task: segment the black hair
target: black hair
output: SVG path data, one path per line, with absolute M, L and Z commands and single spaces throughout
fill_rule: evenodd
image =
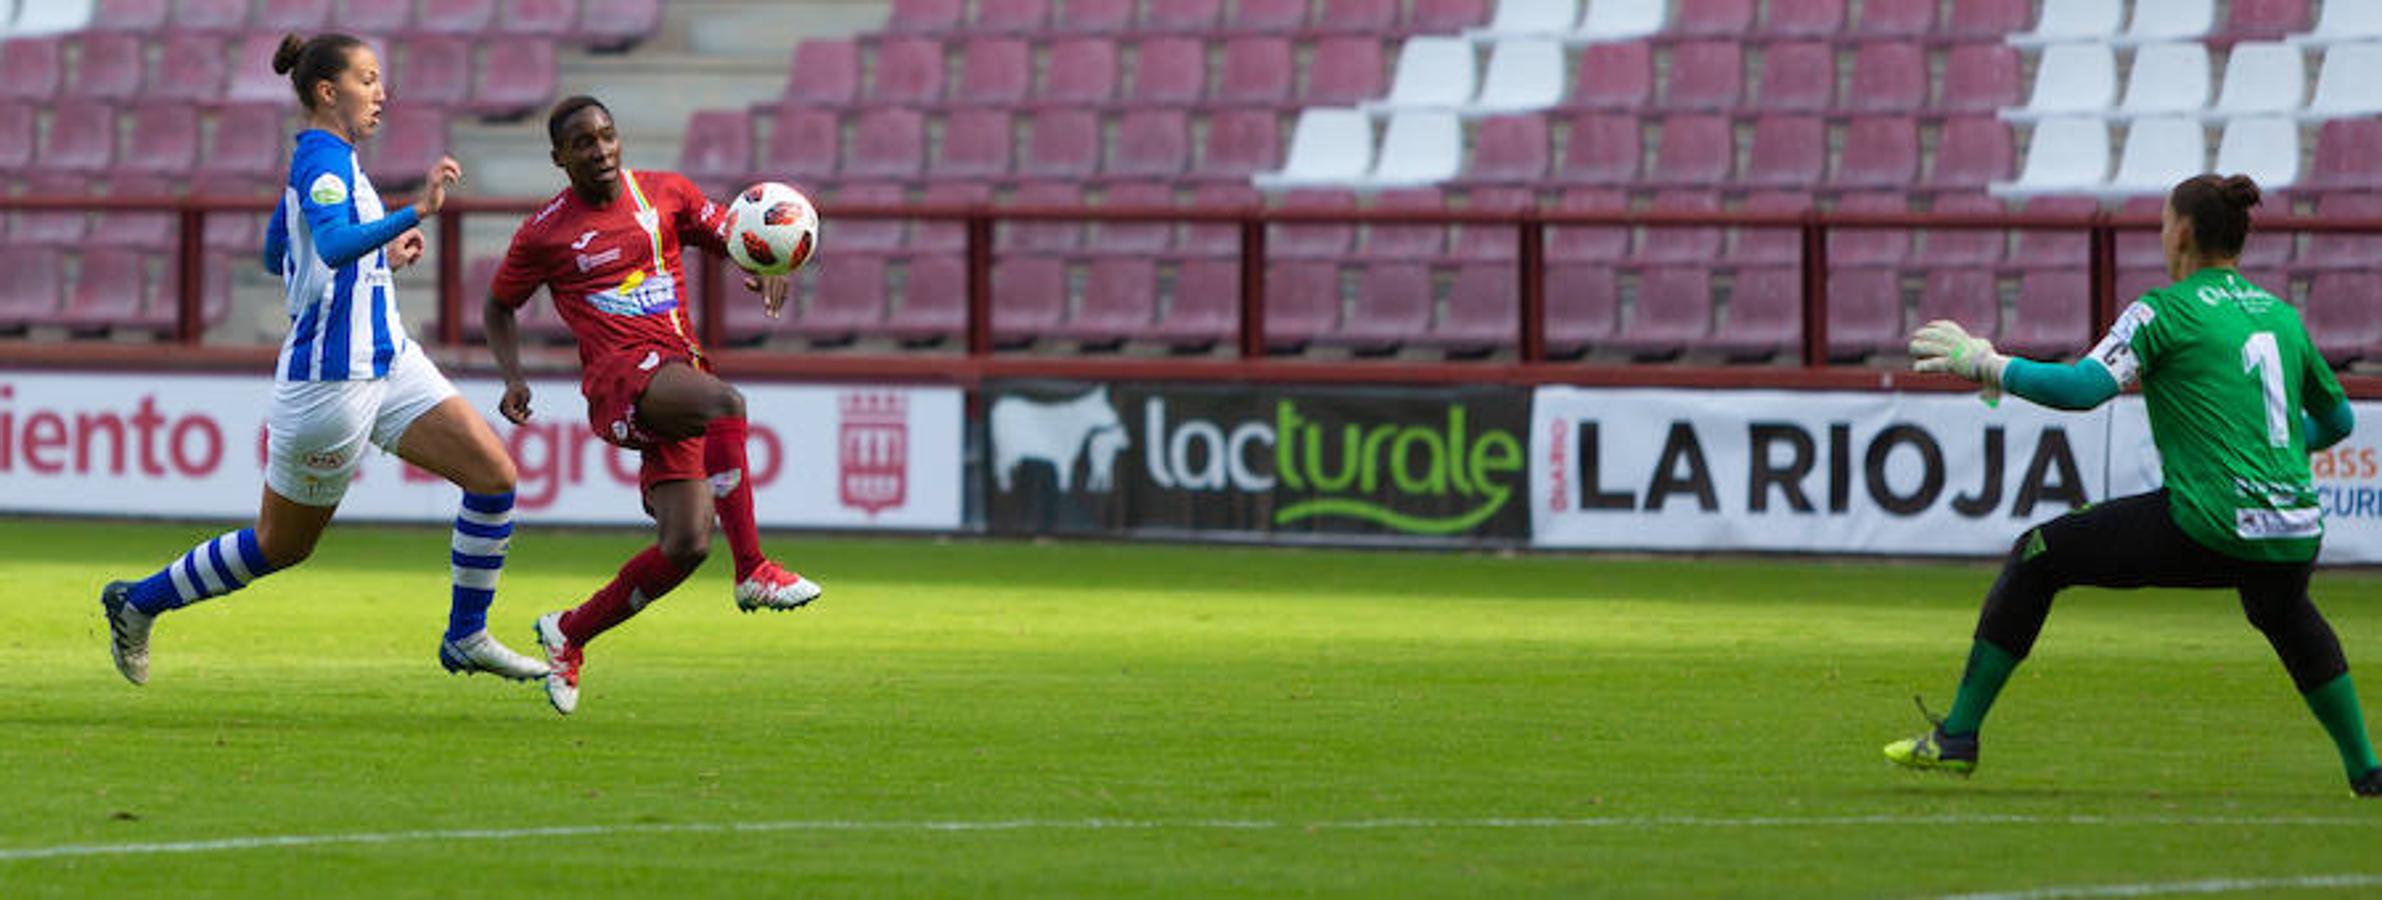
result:
M 2202 174 L 2183 180 L 2171 192 L 2169 204 L 2177 215 L 2190 221 L 2195 245 L 2200 254 L 2215 258 L 2234 258 L 2240 256 L 2250 229 L 2249 209 L 2260 203 L 2261 191 L 2253 179 L 2243 174 L 2225 176 Z
M 334 80 L 347 70 L 351 49 L 364 46 L 363 41 L 351 35 L 340 33 L 324 33 L 307 40 L 289 32 L 283 38 L 272 59 L 272 67 L 276 73 L 290 75 L 293 89 L 304 107 L 312 111 L 317 104 L 312 89 L 316 83 Z
M 573 116 L 586 109 L 592 108 L 603 111 L 609 117 L 609 109 L 602 102 L 591 96 L 585 95 L 575 95 L 559 101 L 551 112 L 546 123 L 551 145 L 556 148 L 561 148 L 563 141 L 563 130 L 565 125 Z

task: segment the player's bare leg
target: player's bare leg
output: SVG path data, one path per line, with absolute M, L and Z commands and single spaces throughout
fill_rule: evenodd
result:
M 639 401 L 638 416 L 648 429 L 675 440 L 701 434 L 705 438 L 704 463 L 721 530 L 726 537 L 734 560 L 734 599 L 740 609 L 748 612 L 758 609 L 790 610 L 804 606 L 821 595 L 820 585 L 768 559 L 761 549 L 746 458 L 748 428 L 742 395 L 719 378 L 681 363 L 674 363 L 657 372 Z
M 703 481 L 677 480 L 658 483 L 646 492 L 646 502 L 656 520 L 659 540 L 623 565 L 614 579 L 575 609 L 547 614 L 536 621 L 536 636 L 547 654 L 552 672 L 545 679 L 550 702 L 558 712 L 568 715 L 577 708 L 585 646 L 597 636 L 621 624 L 670 591 L 705 560 L 709 551 L 711 498 Z
M 460 396 L 451 396 L 415 420 L 398 440 L 398 456 L 461 487 L 465 492 L 450 541 L 452 588 L 449 623 L 439 649 L 440 664 L 451 673 L 487 672 L 516 681 L 548 675 L 547 665 L 507 648 L 489 634 L 485 621 L 509 546 L 517 471 L 501 442 L 479 414 Z

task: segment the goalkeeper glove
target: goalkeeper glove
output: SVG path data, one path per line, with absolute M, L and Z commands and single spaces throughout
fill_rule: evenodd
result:
M 1995 351 L 1990 341 L 1968 334 L 1958 323 L 1938 319 L 1922 327 L 1912 335 L 1908 348 L 1914 359 L 1913 369 L 1920 372 L 1944 372 L 1997 389 L 2008 358 Z

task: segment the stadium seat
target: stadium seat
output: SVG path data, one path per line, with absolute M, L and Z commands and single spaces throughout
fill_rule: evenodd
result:
M 1054 257 L 1013 257 L 999 258 L 995 263 L 991 275 L 993 338 L 999 343 L 1012 346 L 1028 344 L 1055 331 L 1065 314 L 1068 304 L 1067 276 L 1065 262 Z
M 2224 73 L 2222 86 L 2210 113 L 2218 117 L 2257 115 L 2289 115 L 2297 112 L 2306 97 L 2305 63 L 2300 48 L 2280 43 L 2239 43 L 2232 47 Z
M 1719 256 L 1723 241 L 1723 229 L 1712 226 L 1645 226 L 1641 231 L 1633 261 L 1646 264 L 1667 265 L 1695 264 L 1706 265 Z M 1650 206 L 1650 211 L 1716 213 L 1723 210 L 1718 196 L 1708 191 L 1690 190 L 1674 190 L 1657 193 Z
M 2025 265 L 2069 266 L 2084 267 L 2090 263 L 2088 232 L 2081 229 L 2017 229 L 2016 246 L 2011 259 Z M 2028 199 L 2023 211 L 2030 216 L 2080 217 L 2098 212 L 2099 202 L 2089 197 L 2063 196 L 2045 196 Z
M 1289 103 L 1295 71 L 1291 43 L 1287 39 L 1271 36 L 1240 36 L 1226 41 L 1223 47 L 1217 86 L 1211 102 L 1228 105 L 1279 107 Z
M 1181 251 L 1188 255 L 1234 257 L 1240 254 L 1242 231 L 1240 223 L 1187 223 L 1182 228 Z M 1202 184 L 1193 191 L 1191 207 L 1203 210 L 1235 210 L 1262 206 L 1263 196 L 1245 182 Z
M 1698 265 L 1647 269 L 1639 274 L 1634 306 L 1607 343 L 1611 346 L 1641 359 L 1676 355 L 1690 345 L 1706 339 L 1711 333 L 1713 304 L 1711 271 Z
M 1428 261 L 1441 256 L 1447 249 L 1448 228 L 1443 224 L 1426 222 L 1422 223 L 1372 223 L 1367 226 L 1361 252 L 1362 257 L 1375 260 Z M 1446 201 L 1443 192 L 1436 188 L 1402 188 L 1382 192 L 1374 197 L 1371 207 L 1374 211 L 1435 214 L 1445 211 Z
M 1772 37 L 1799 38 L 1832 37 L 1844 29 L 1847 13 L 1845 0 L 1769 0 L 1763 32 Z
M 1722 324 L 1707 337 L 1692 343 L 1695 348 L 1717 351 L 1736 359 L 1769 359 L 1800 345 L 1802 326 L 1802 282 L 1800 269 L 1792 267 L 1765 267 L 1741 270 L 1735 274 Z
M 903 245 L 907 222 L 899 218 L 872 218 L 839 219 L 832 236 L 838 251 L 891 251 Z M 854 206 L 897 207 L 904 203 L 906 193 L 899 185 L 881 182 L 845 183 L 836 189 L 830 203 L 821 209 L 831 214 L 836 207 Z
M 223 100 L 226 69 L 224 41 L 212 35 L 184 32 L 176 32 L 165 39 L 142 94 L 145 100 L 192 104 Z
M 1836 170 L 1830 184 L 1844 188 L 1908 188 L 1917 182 L 1920 160 L 1920 143 L 1917 123 L 1910 118 L 1874 117 L 1853 119 L 1846 128 Z
M 887 257 L 871 253 L 838 252 L 826 254 L 819 260 L 817 276 L 794 319 L 781 327 L 787 332 L 820 340 L 847 340 L 862 333 L 875 334 L 884 326 L 888 304 Z
M 1753 31 L 1755 0 L 1676 0 L 1677 12 L 1672 21 L 1670 33 L 1681 37 L 1738 39 Z
M 145 104 L 132 110 L 128 146 L 139 148 L 139 152 L 128 154 L 113 167 L 120 172 L 157 175 L 187 172 L 196 163 L 199 139 L 199 121 L 196 108 L 187 105 Z
M 842 175 L 867 179 L 904 180 L 917 177 L 923 169 L 925 150 L 925 129 L 923 116 L 916 110 L 897 108 L 875 108 L 862 110 L 855 122 L 851 153 L 844 163 Z
M 10 272 L 10 278 L 0 280 L 0 329 L 21 329 L 32 324 L 46 324 L 55 318 L 62 304 L 64 289 L 64 268 L 59 251 L 51 248 L 0 243 L 0 269 Z
M 1923 182 L 1924 188 L 1946 191 L 1974 191 L 2011 176 L 2015 159 L 2011 126 L 1988 117 L 1947 118 L 1941 128 L 1933 165 Z
M 1904 348 L 1907 332 L 1903 323 L 1903 298 L 1899 272 L 1890 268 L 1848 268 L 1831 269 L 1828 284 L 1828 355 L 1834 359 L 1859 359 L 1883 352 L 1900 353 Z
M 1558 225 L 1548 227 L 1545 237 L 1544 250 L 1546 258 L 1551 261 L 1597 262 L 1608 265 L 1627 254 L 1630 248 L 1630 228 L 1618 225 Z M 1559 212 L 1616 212 L 1629 210 L 1628 195 L 1622 191 L 1575 188 L 1564 192 L 1554 207 Z
M 1864 4 L 1851 29 L 1854 37 L 1864 39 L 1890 39 L 1907 40 L 1930 36 L 1935 29 L 1937 21 L 1937 4 L 1923 2 L 1868 2 Z
M 600 51 L 613 51 L 627 49 L 659 31 L 663 23 L 661 0 L 584 0 L 579 27 L 572 34 L 572 41 Z
M 1484 115 L 1541 110 L 1553 107 L 1562 100 L 1565 86 L 1566 66 L 1564 46 L 1556 39 L 1503 39 L 1492 46 L 1477 98 L 1464 109 L 1466 115 Z
M 141 38 L 138 34 L 98 31 L 82 33 L 77 40 L 78 54 L 74 75 L 63 83 L 63 98 L 80 101 L 119 102 L 135 99 L 140 94 L 145 70 Z
M 2122 306 L 2140 298 L 2151 291 L 2171 284 L 2163 265 L 2158 267 L 2120 268 L 2117 273 L 2115 290 L 2118 303 Z
M 1567 124 L 1567 138 L 1555 175 L 1558 183 L 1588 185 L 1628 185 L 1638 182 L 1643 165 L 1639 118 L 1632 115 L 1597 113 L 1584 113 L 1571 116 Z
M 1201 151 L 1193 177 L 1204 180 L 1223 180 L 1246 184 L 1253 175 L 1280 165 L 1283 159 L 1276 114 L 1269 111 L 1222 111 L 1208 117 L 1207 131 L 1201 145 Z
M 1323 259 L 1345 257 L 1353 248 L 1357 226 L 1352 222 L 1306 222 L 1306 223 L 1268 225 L 1267 249 L 1270 257 L 1288 259 Z M 1280 197 L 1279 209 L 1286 211 L 1345 211 L 1357 209 L 1356 197 L 1351 193 L 1343 190 L 1307 189 L 1290 191 Z
M 1085 249 L 1095 254 L 1129 257 L 1153 257 L 1174 250 L 1174 223 L 1164 221 L 1129 222 L 1125 221 L 1102 221 L 1094 224 L 1096 236 Z M 1174 190 L 1166 185 L 1142 181 L 1127 181 L 1115 185 L 1106 191 L 1101 206 L 1109 208 L 1161 208 L 1174 206 Z
M 841 119 L 836 112 L 796 103 L 777 107 L 768 140 L 762 145 L 758 166 L 760 173 L 769 177 L 807 183 L 821 183 L 840 172 Z
M 1361 183 L 1374 188 L 1410 187 L 1437 184 L 1454 178 L 1462 168 L 1464 136 L 1463 129 L 1455 113 L 1441 110 L 1400 111 L 1390 116 L 1374 168 Z
M 2313 271 L 2342 270 L 2382 271 L 2382 235 L 2339 232 L 2316 232 L 2309 235 L 2308 249 L 2296 265 L 2298 269 Z M 2317 218 L 2382 219 L 2382 195 L 2357 193 L 2324 194 L 2316 203 Z M 2254 235 L 2251 240 L 2253 244 L 2269 241 L 2281 235 Z
M 279 42 L 278 34 L 256 33 L 234 41 L 232 55 L 221 100 L 232 103 L 272 103 L 296 105 L 289 77 L 273 72 L 270 64 Z
M 1337 331 L 1341 325 L 1340 267 L 1336 261 L 1273 262 L 1267 266 L 1264 326 L 1267 347 L 1283 351 L 1302 347 L 1316 338 Z
M 1118 45 L 1104 36 L 1060 40 L 1050 47 L 1048 65 L 1036 96 L 1041 102 L 1065 106 L 1098 106 L 1115 100 L 1119 78 Z
M 1832 265 L 1871 266 L 1899 265 L 1910 257 L 1913 231 L 1907 228 L 1844 228 L 1831 230 L 1827 257 Z M 1907 197 L 1897 192 L 1851 194 L 1840 198 L 1836 208 L 1841 213 L 1905 213 L 1909 211 Z
M 93 30 L 150 33 L 162 32 L 168 25 L 169 0 L 98 0 L 89 23 Z
M 1113 35 L 1126 31 L 1131 27 L 1135 10 L 1138 4 L 1135 0 L 1063 0 L 1063 10 L 1055 15 L 1051 24 L 1052 30 L 1063 33 L 1082 33 L 1102 35 Z
M 1361 351 L 1386 351 L 1420 337 L 1430 329 L 1435 301 L 1432 274 L 1428 266 L 1419 263 L 1382 261 L 1364 266 L 1357 277 L 1358 286 L 1348 313 L 1338 331 L 1320 338 L 1324 342 L 1355 347 Z
M 400 88 L 390 96 L 391 105 L 412 105 L 453 108 L 464 104 L 471 90 L 472 60 L 471 46 L 465 41 L 452 37 L 419 37 L 405 43 L 401 61 L 389 80 Z
M 73 245 L 81 242 L 87 231 L 89 215 L 80 210 L 17 210 L 12 212 L 8 234 L 9 243 L 51 246 Z M 21 194 L 50 197 L 81 197 L 90 194 L 91 182 L 81 175 L 36 172 L 23 178 Z
M 1929 80 L 1926 52 L 1919 44 L 1907 42 L 1879 41 L 1862 44 L 1856 52 L 1841 108 L 1856 113 L 1879 113 L 1908 114 L 1926 107 Z
M 34 106 L 23 103 L 0 101 L 0 171 L 17 171 L 29 168 L 35 155 L 38 132 L 38 122 Z M 0 184 L 0 189 L 5 189 L 6 184 Z
M 2073 116 L 2043 119 L 2035 125 L 2023 166 L 2017 181 L 1989 184 L 1989 191 L 2001 196 L 2021 196 L 2050 193 L 2090 193 L 2102 190 L 2109 172 L 2109 137 L 2107 127 L 2100 118 Z M 2146 142 L 2138 152 L 2145 157 L 2135 163 L 2142 167 L 2154 161 L 2164 163 L 2183 154 L 2158 154 Z M 2154 132 L 2173 133 L 2178 130 L 2171 126 L 2154 126 Z
M 2211 70 L 2206 45 L 2194 42 L 2149 44 L 2136 48 L 2123 99 L 2114 111 L 2117 118 L 2198 114 L 2208 105 Z
M 1809 116 L 1767 115 L 1754 122 L 1746 167 L 1737 183 L 1747 186 L 1777 188 L 1796 186 L 1807 187 L 1820 183 L 1824 175 L 1828 153 L 1827 128 L 1821 119 Z
M 1030 131 L 1025 154 L 1019 165 L 1020 176 L 1036 179 L 1064 179 L 1079 181 L 1093 177 L 1100 167 L 1101 131 L 1098 114 L 1088 110 L 1051 108 L 1035 113 L 1030 120 Z
M 2375 85 L 2382 84 L 2382 41 L 2330 45 L 2326 49 L 2314 91 L 2305 112 L 2305 117 L 2322 119 L 2329 118 L 2370 117 L 2382 113 L 2382 91 L 2375 90 Z
M 1604 263 L 1561 263 L 1547 266 L 1545 272 L 1546 315 L 1543 329 L 1546 349 L 1555 355 L 1574 355 L 1610 339 L 1617 325 L 1620 302 L 1616 272 Z
M 892 0 L 885 28 L 887 32 L 940 34 L 957 31 L 961 26 L 966 0 Z
M 1051 0 L 977 0 L 971 29 L 979 33 L 1002 34 L 1037 34 L 1049 26 Z
M 1320 7 L 1315 21 L 1309 31 L 1334 34 L 1353 33 L 1376 36 L 1397 34 L 1399 27 L 1399 10 L 1403 4 L 1394 0 L 1321 0 Z
M 1582 52 L 1576 82 L 1564 105 L 1602 111 L 1634 113 L 1645 109 L 1654 99 L 1653 56 L 1651 44 L 1642 41 L 1590 45 Z
M 1006 176 L 1011 169 L 1014 140 L 1012 115 L 1005 110 L 985 110 L 961 109 L 944 115 L 939 149 L 929 161 L 927 173 L 932 178 L 957 179 L 996 179 Z
M 204 217 L 202 240 L 208 250 L 233 252 L 245 259 L 257 259 L 261 253 L 265 223 L 270 214 L 249 212 L 211 212 Z M 225 179 L 220 182 L 206 186 L 203 191 L 224 195 L 252 197 L 268 197 L 282 182 L 278 179 L 271 180 Z
M 1472 153 L 1461 179 L 1469 183 L 1504 184 L 1538 184 L 1546 178 L 1549 170 L 1549 148 L 1548 119 L 1542 115 L 1522 114 L 1497 116 L 1481 120 L 1475 125 Z
M 76 332 L 155 333 L 171 332 L 174 319 L 157 317 L 151 298 L 157 287 L 148 275 L 146 262 L 152 256 L 136 250 L 110 247 L 83 249 L 79 255 L 78 278 L 54 321 Z
M 1721 261 L 1730 265 L 1783 265 L 1800 263 L 1802 255 L 1802 233 L 1800 227 L 1733 227 L 1728 251 Z M 1744 201 L 1740 211 L 1752 213 L 1803 213 L 1812 209 L 1813 195 L 1807 191 L 1765 191 L 1752 193 Z
M 1733 174 L 1736 143 L 1730 118 L 1719 115 L 1673 116 L 1664 121 L 1656 153 L 1647 182 L 1654 185 L 1670 187 L 1713 186 L 1729 181 Z
M 334 18 L 334 28 L 353 34 L 394 35 L 413 30 L 413 3 L 403 2 L 392 3 L 385 0 L 342 0 Z
M 1636 41 L 1651 37 L 1662 31 L 1667 23 L 1667 4 L 1652 2 L 1612 2 L 1608 0 L 1592 0 L 1578 27 L 1566 37 L 1571 44 L 1594 44 L 1622 41 Z
M 1133 106 L 1192 104 L 1204 99 L 1206 83 L 1206 51 L 1201 41 L 1191 38 L 1160 37 L 1143 40 L 1135 47 L 1134 81 L 1128 93 Z
M 1940 95 L 1935 108 L 1946 113 L 1993 113 L 2019 104 L 2023 93 L 2019 54 L 2012 48 L 1996 44 L 1967 44 L 1954 47 L 1946 54 Z
M 1372 169 L 1374 148 L 1371 119 L 1361 110 L 1340 108 L 1311 108 L 1302 112 L 1297 120 L 1287 158 L 1280 170 L 1255 174 L 1251 179 L 1262 190 L 1279 190 L 1312 186 L 1350 184 L 1362 181 Z
M 2305 187 L 2328 190 L 2382 190 L 2382 172 L 2372 165 L 2373 160 L 2382 158 L 2382 122 L 2369 118 L 2332 120 L 2324 123 L 2319 131 L 2308 175 L 2302 182 Z
M 995 224 L 996 249 L 1003 252 L 1012 251 L 1039 254 L 1066 254 L 1081 249 L 1084 230 L 1083 221 L 1000 221 Z M 1010 197 L 1007 205 L 1023 207 L 1080 207 L 1085 205 L 1083 189 L 1077 182 L 1037 182 L 1020 186 Z
M 869 99 L 877 104 L 932 105 L 940 102 L 944 94 L 944 49 L 939 41 L 921 38 L 897 38 L 883 41 L 877 47 L 874 58 L 874 77 L 868 91 Z
M 2222 37 L 2236 41 L 2277 41 L 2288 35 L 2307 30 L 2311 24 L 2311 0 L 2230 0 Z
M 786 100 L 820 106 L 843 106 L 853 104 L 859 96 L 860 64 L 857 44 L 849 39 L 812 38 L 800 42 L 792 53 L 788 78 L 781 96 Z
M 2147 194 L 2165 195 L 2180 180 L 2207 171 L 2207 147 L 2205 130 L 2197 119 L 2173 117 L 2135 119 L 2130 126 L 2117 167 L 2103 193 L 2116 195 Z
M 1451 253 L 1455 259 L 1466 261 L 1510 261 L 1518 256 L 1517 229 L 1513 225 L 1501 223 L 1464 223 L 1459 225 Z M 1519 214 L 1535 210 L 1538 200 L 1531 187 L 1493 187 L 1470 190 L 1466 199 L 1466 209 L 1473 212 Z M 1626 248 L 1626 234 L 1614 256 Z M 1544 246 L 1542 227 L 1542 251 Z
M 2000 333 L 2001 299 L 1994 272 L 1981 269 L 1938 269 L 1928 273 L 1916 306 L 1914 321 L 1920 323 L 1946 319 L 1957 322 L 1970 333 L 1991 340 L 1998 339 Z
M 1418 34 L 1447 33 L 1461 32 L 1485 24 L 1490 15 L 1490 0 L 1412 0 L 1405 23 L 1406 32 Z
M 1669 79 L 1666 83 L 1662 103 L 1665 108 L 1676 110 L 1711 111 L 1733 111 L 1743 104 L 1744 74 L 1742 43 L 1734 41 L 1698 41 L 1676 45 L 1671 52 Z
M 1475 263 L 1459 266 L 1453 274 L 1444 312 L 1418 340 L 1423 343 L 1441 346 L 1458 353 L 1481 353 L 1514 345 L 1517 340 L 1519 308 L 1516 269 L 1511 263 Z
M 1495 0 L 1495 9 L 1488 24 L 1465 32 L 1465 39 L 1483 43 L 1529 37 L 1551 38 L 1564 36 L 1574 31 L 1576 23 L 1580 21 L 1581 0 Z
M 2320 273 L 2312 282 L 2305 310 L 2305 325 L 2318 350 L 2330 363 L 2341 364 L 2382 354 L 2382 307 L 2373 302 L 2376 296 L 2382 296 L 2382 275 L 2369 271 Z
M 1106 170 L 1106 176 L 1119 179 L 1151 179 L 1169 181 L 1185 172 L 1191 155 L 1189 118 L 1180 110 L 1144 109 L 1129 111 L 1118 119 L 1113 153 Z M 1099 148 L 1098 120 L 1091 119 L 1091 151 L 1096 155 Z M 1258 113 L 1269 119 L 1272 113 Z M 1040 130 L 1037 126 L 1036 134 L 1039 141 Z
M 325 29 L 330 23 L 332 0 L 260 0 L 253 19 L 254 26 L 277 37 L 284 33 L 311 34 Z
M 2009 42 L 2018 46 L 2056 45 L 2068 42 L 2106 42 L 2117 35 L 2125 7 L 2125 0 L 2044 0 L 2041 13 L 2033 29 L 2008 35 Z
M 495 23 L 498 0 L 418 0 L 419 7 L 415 28 L 421 32 L 462 36 L 479 35 L 488 32 Z
M 1757 107 L 1764 113 L 1819 113 L 1834 107 L 1837 70 L 1835 46 L 1824 42 L 1799 41 L 1768 45 L 1762 54 Z
M 2317 19 L 2313 29 L 2308 33 L 2289 35 L 2285 39 L 2294 43 L 2315 44 L 2319 45 L 2362 42 L 2382 39 L 2382 7 L 2372 3 L 2342 2 L 2327 2 L 2320 5 Z
M 965 333 L 968 321 L 965 260 L 953 254 L 910 257 L 904 267 L 903 287 L 897 303 L 889 309 L 882 326 L 883 332 L 904 340 L 922 342 L 953 339 Z
M 1385 91 L 1383 43 L 1378 36 L 1331 36 L 1314 44 L 1301 101 L 1306 106 L 1352 106 L 1381 97 Z
M 558 64 L 555 44 L 549 41 L 523 40 L 489 46 L 483 54 L 475 74 L 471 105 L 474 112 L 486 118 L 501 120 L 518 118 L 539 111 L 556 96 L 558 84 Z
M 1015 37 L 974 38 L 961 45 L 959 73 L 948 101 L 954 104 L 997 106 L 1011 109 L 1023 102 L 1029 91 L 1032 74 L 1032 57 L 1026 42 Z
M 1401 48 L 1388 94 L 1383 99 L 1363 104 L 1366 110 L 1377 112 L 1420 109 L 1452 109 L 1462 107 L 1471 101 L 1477 91 L 1475 54 L 1472 44 L 1459 38 L 1425 36 L 1407 40 Z
M 754 150 L 750 117 L 742 110 L 699 110 L 692 113 L 683 129 L 677 170 L 709 195 L 716 196 L 736 191 L 754 172 Z
M 2113 42 L 2122 46 L 2184 41 L 2196 44 L 2212 32 L 2216 25 L 2216 0 L 2133 0 L 2130 18 L 2125 30 L 2113 38 Z
M 2002 118 L 2015 121 L 2029 121 L 2053 116 L 2106 115 L 2117 98 L 2116 58 L 2113 49 L 2107 44 L 2068 43 L 2051 45 L 2043 50 L 2035 72 L 2035 79 L 2027 104 L 2020 108 L 2002 110 Z M 2206 80 L 2204 76 L 2201 83 L 2204 92 Z
M 1205 347 L 1232 338 L 1238 329 L 1241 278 L 1239 262 L 1230 260 L 1196 259 L 1179 262 L 1171 292 L 1157 322 L 1149 331 L 1149 336 L 1184 349 Z
M 1083 297 L 1076 313 L 1055 329 L 1055 335 L 1088 343 L 1114 343 L 1138 338 L 1151 331 L 1158 307 L 1156 262 L 1143 258 L 1103 258 L 1090 263 L 1087 269 Z
M 0 101 L 15 100 L 45 102 L 57 95 L 65 68 L 63 51 L 60 39 L 52 37 L 15 37 L 0 42 Z
M 908 248 L 915 251 L 932 251 L 957 254 L 965 251 L 967 244 L 965 223 L 955 219 L 920 219 L 913 224 Z M 974 206 L 990 203 L 992 193 L 989 183 L 954 181 L 930 181 L 921 193 L 920 203 L 927 206 Z
M 2241 173 L 2250 175 L 2264 191 L 2272 191 L 2292 186 L 2298 181 L 2301 153 L 2299 142 L 2300 130 L 2297 122 L 2286 117 L 2237 117 L 2226 122 L 2218 147 L 2214 171 L 2224 173 Z
M 114 147 L 117 135 L 117 111 L 114 107 L 93 103 L 68 103 L 54 109 L 46 138 L 37 156 L 36 167 L 56 172 L 90 173 L 107 169 L 114 159 Z
M 2088 335 L 2092 300 L 2088 270 L 2080 267 L 2028 266 L 2022 273 L 2008 328 L 2002 334 L 1999 343 L 2011 353 L 2038 358 L 2054 358 L 2078 355 L 2088 349 L 2097 336 Z
M 580 13 L 578 0 L 509 0 L 501 4 L 494 25 L 494 33 L 501 38 L 524 38 L 542 40 L 559 40 L 572 32 Z
M 441 109 L 407 105 L 385 109 L 380 134 L 369 144 L 364 167 L 377 188 L 384 191 L 410 190 L 418 186 L 449 145 L 449 116 Z M 235 114 L 246 119 L 256 114 L 227 109 L 218 119 L 208 165 L 240 166 L 253 175 L 269 173 L 272 169 L 253 171 L 257 159 L 265 159 L 264 165 L 276 168 L 287 165 L 280 157 L 280 108 L 252 106 L 234 109 L 272 110 L 276 127 L 261 133 L 254 126 L 227 127 Z
M 174 246 L 178 232 L 177 216 L 172 211 L 161 210 L 109 210 L 101 213 L 95 233 L 107 235 L 105 246 L 135 249 L 156 253 Z M 109 180 L 107 189 L 109 198 L 160 198 L 179 197 L 177 182 L 162 174 L 145 175 L 120 175 Z
M 2008 241 L 2007 232 L 1995 229 L 1968 229 L 1940 228 L 1924 232 L 1924 251 L 1918 258 L 1935 267 L 1998 266 L 2004 259 Z M 1953 193 L 1937 198 L 1930 211 L 1941 214 L 1967 214 L 2000 215 L 2006 212 L 2001 201 L 1979 193 Z
M 1141 24 L 1143 31 L 1205 33 L 1220 27 L 1223 11 L 1223 0 L 1149 0 L 1148 8 L 1143 13 Z
M 1309 25 L 1310 5 L 1306 0 L 1233 0 L 1226 21 L 1226 28 L 1233 33 L 1286 34 L 1304 30 Z

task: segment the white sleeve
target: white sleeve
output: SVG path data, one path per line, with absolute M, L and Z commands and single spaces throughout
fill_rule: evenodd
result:
M 2086 357 L 2101 364 L 2122 389 L 2138 380 L 2143 364 L 2132 343 L 2138 331 L 2156 317 L 2152 308 L 2140 301 L 2135 301 L 2122 311 L 2110 330 Z

